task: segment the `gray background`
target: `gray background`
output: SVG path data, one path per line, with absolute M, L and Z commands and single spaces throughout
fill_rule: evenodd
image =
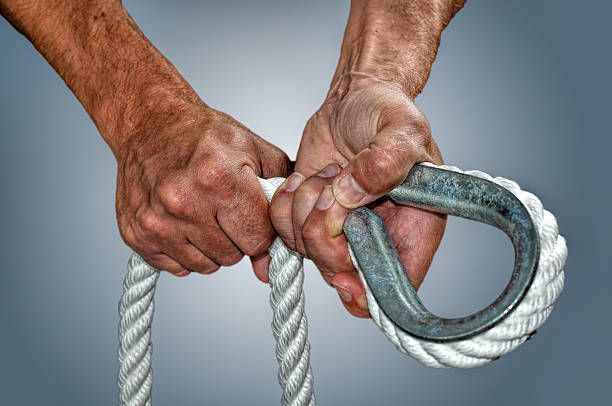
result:
M 545 206 L 557 216 L 570 250 L 566 268 L 566 288 L 549 320 L 532 341 L 490 365 L 474 370 L 431 370 L 398 353 L 369 321 L 352 318 L 342 309 L 334 291 L 325 285 L 311 264 L 307 264 L 306 294 L 317 396 L 321 405 L 370 404 L 491 405 L 601 403 L 608 397 L 611 328 L 607 293 L 611 286 L 609 258 L 611 193 L 606 164 L 610 150 L 609 107 L 611 59 L 607 26 L 612 8 L 607 2 L 524 1 L 504 2 L 471 1 L 447 28 L 427 86 L 417 102 L 431 122 L 434 135 L 448 163 L 514 179 L 541 198 Z M 0 18 L 0 256 L 3 270 L 0 274 L 0 404 L 106 405 L 115 403 L 117 303 L 129 250 L 122 244 L 114 220 L 115 161 L 82 108 L 50 66 L 6 21 Z M 138 2 L 124 2 L 148 37 L 179 69 L 207 103 L 229 113 L 294 157 L 303 125 L 323 99 L 336 64 L 349 2 L 312 1 Z M 154 332 L 155 404 L 188 405 L 278 404 L 280 393 L 276 380 L 267 286 L 256 281 L 246 261 L 208 277 L 197 275 L 182 279 L 163 274 L 159 284 Z M 511 245 L 502 234 L 486 226 L 453 219 L 421 293 L 425 303 L 440 315 L 458 316 L 481 308 L 500 293 L 511 271 Z

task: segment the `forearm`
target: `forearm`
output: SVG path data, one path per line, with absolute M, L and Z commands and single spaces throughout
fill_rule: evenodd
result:
M 340 97 L 354 83 L 367 78 L 384 81 L 399 86 L 413 100 L 422 90 L 429 76 L 431 66 L 436 56 L 441 34 L 454 15 L 462 8 L 466 0 L 353 0 L 347 25 L 344 36 L 339 63 L 333 79 L 328 98 Z
M 26 0 L 0 0 L 0 12 L 18 30 L 25 35 L 60 75 L 82 104 L 115 154 L 119 155 L 123 144 L 136 131 L 142 132 L 146 125 L 145 118 L 154 114 L 166 117 L 161 120 L 171 124 L 191 104 L 203 105 L 195 93 L 167 59 L 148 41 L 118 0 L 83 1 L 79 0 L 65 0 L 58 6 L 57 1 L 49 0 L 36 1 Z

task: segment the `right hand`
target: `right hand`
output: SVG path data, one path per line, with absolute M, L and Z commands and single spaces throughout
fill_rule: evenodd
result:
M 126 141 L 117 154 L 118 168 L 116 207 L 120 233 L 125 242 L 153 267 L 181 276 L 194 272 L 209 274 L 224 266 L 234 265 L 245 254 L 255 258 L 253 262 L 256 275 L 262 280 L 267 281 L 267 251 L 275 235 L 268 213 L 268 205 L 256 177 L 288 176 L 289 160 L 281 150 L 263 140 L 228 115 L 200 105 L 192 111 L 179 113 L 179 119 L 171 120 L 167 117 L 149 118 L 145 129 L 138 131 Z
M 308 122 L 304 130 L 295 166 L 296 171 L 276 192 L 270 206 L 272 222 L 279 235 L 288 247 L 297 251 L 314 262 L 326 282 L 337 290 L 342 303 L 351 314 L 360 317 L 369 317 L 365 289 L 350 259 L 347 241 L 343 233 L 343 224 L 349 209 L 366 205 L 383 218 L 410 279 L 417 290 L 425 277 L 444 232 L 445 216 L 422 209 L 397 204 L 384 195 L 402 182 L 416 162 L 443 163 L 440 151 L 432 138 L 428 121 L 412 100 L 397 86 L 378 80 L 353 80 L 348 77 L 349 85 L 338 87 L 348 89 L 339 96 L 332 94 Z

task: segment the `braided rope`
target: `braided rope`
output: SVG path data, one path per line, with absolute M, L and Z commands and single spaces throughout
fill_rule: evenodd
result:
M 373 321 L 399 350 L 428 366 L 439 368 L 451 367 L 468 368 L 481 366 L 514 349 L 528 339 L 550 314 L 555 301 L 563 289 L 564 276 L 563 272 L 567 251 L 564 238 L 559 235 L 556 220 L 550 212 L 544 210 L 539 199 L 532 194 L 521 190 L 515 182 L 502 178 L 492 178 L 481 171 L 469 171 L 464 173 L 490 180 L 506 188 L 516 195 L 528 209 L 539 235 L 541 248 L 539 265 L 534 279 L 524 298 L 514 311 L 500 323 L 485 332 L 462 340 L 444 343 L 432 342 L 410 336 L 388 319 L 377 303 L 349 247 L 350 255 L 364 285 L 369 308 Z M 310 366 L 310 346 L 307 339 L 307 321 L 304 313 L 303 272 L 303 260 L 299 254 L 289 250 L 278 237 L 270 248 L 271 260 L 269 273 L 271 290 L 270 301 L 273 312 L 272 330 L 276 341 L 276 355 L 279 365 L 278 379 L 283 391 L 281 402 L 285 406 L 314 405 L 313 378 Z M 158 271 L 146 264 L 137 254 L 133 254 L 128 265 L 128 273 L 124 281 L 124 293 L 120 303 L 119 350 L 119 404 L 123 406 L 150 405 L 152 383 L 150 329 L 153 316 L 153 298 Z M 283 178 L 259 180 L 269 202 Z M 444 169 L 460 172 L 456 167 L 440 166 Z

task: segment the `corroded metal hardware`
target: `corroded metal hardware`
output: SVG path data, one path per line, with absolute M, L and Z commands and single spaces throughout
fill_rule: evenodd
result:
M 372 292 L 383 311 L 396 325 L 411 335 L 432 341 L 443 342 L 457 340 L 479 334 L 503 320 L 521 301 L 533 280 L 538 264 L 540 250 L 537 231 L 527 209 L 518 198 L 505 188 L 487 180 L 435 167 L 415 165 L 403 183 L 387 195 L 395 202 L 486 223 L 502 230 L 510 237 L 515 251 L 515 265 L 509 282 L 499 297 L 487 307 L 469 316 L 457 318 L 441 318 L 429 312 L 420 300 L 404 268 L 382 218 L 365 207 L 349 211 L 344 224 L 344 232 Z

